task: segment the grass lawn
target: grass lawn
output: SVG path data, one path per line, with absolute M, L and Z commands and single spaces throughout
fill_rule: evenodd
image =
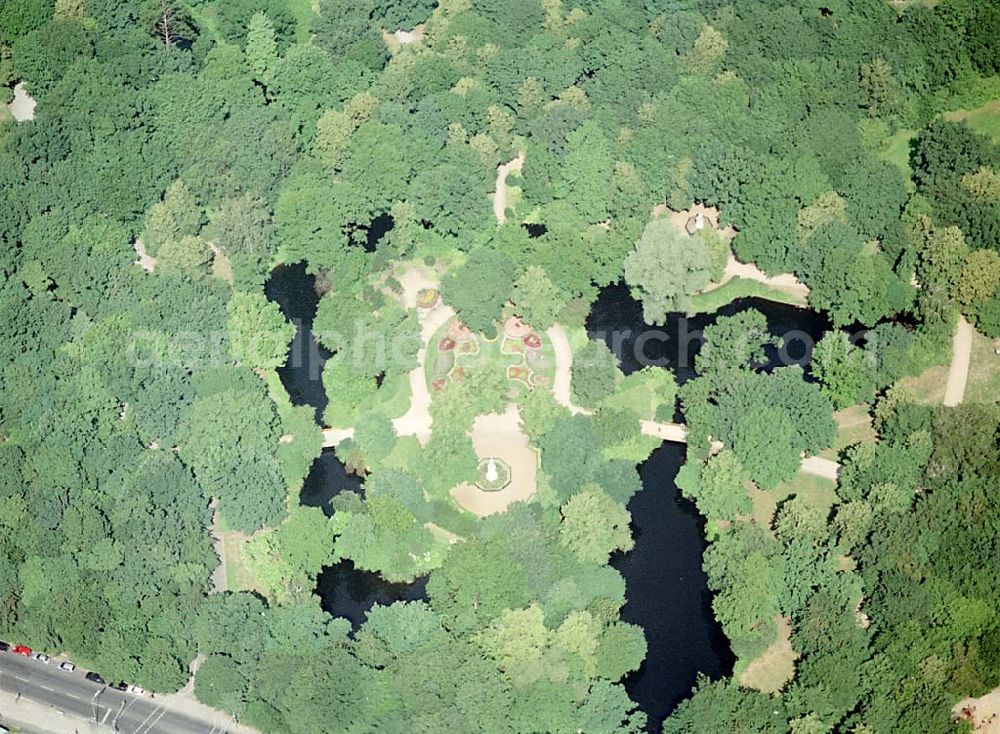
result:
M 978 332 L 974 332 L 973 338 L 969 372 L 964 401 L 972 403 L 992 403 L 1000 400 L 1000 355 L 995 354 L 992 340 Z
M 713 312 L 739 298 L 752 297 L 757 297 L 777 302 L 800 306 L 807 305 L 803 299 L 757 281 L 745 279 L 736 277 L 719 288 L 705 293 L 697 294 L 692 297 L 691 313 L 708 313 Z
M 795 662 L 798 658 L 798 654 L 793 648 L 791 642 L 791 625 L 786 617 L 777 616 L 774 621 L 777 627 L 777 636 L 773 643 L 759 656 L 749 663 L 739 676 L 739 685 L 768 693 L 777 693 L 793 678 L 795 671 Z
M 383 462 L 385 467 L 417 472 L 419 468 L 419 460 L 422 452 L 422 448 L 415 435 L 399 436 L 392 450 Z
M 942 117 L 947 120 L 958 121 L 966 121 L 968 125 L 980 133 L 992 139 L 994 143 L 1000 143 L 1000 99 L 994 99 L 972 110 L 962 109 L 942 114 Z
M 782 483 L 772 490 L 763 490 L 752 488 L 749 492 L 753 507 L 753 519 L 762 526 L 769 527 L 779 504 L 783 501 L 793 496 L 801 497 L 812 506 L 822 510 L 829 510 L 837 500 L 834 482 L 825 478 L 800 472 L 790 480 Z
M 256 578 L 243 558 L 242 549 L 248 538 L 245 534 L 238 531 L 227 530 L 222 532 L 222 545 L 226 568 L 226 590 L 230 592 L 242 590 L 254 590 L 258 586 Z
M 832 446 L 820 452 L 819 456 L 833 460 L 838 460 L 839 454 L 844 448 L 858 443 L 876 441 L 876 436 L 867 404 L 861 404 L 844 409 L 835 413 L 834 417 L 838 427 L 838 433 Z
M 905 176 L 907 190 L 912 192 L 916 189 L 911 177 L 912 172 L 909 161 L 910 151 L 909 147 L 910 141 L 915 134 L 913 129 L 901 129 L 887 139 L 883 148 L 878 154 L 881 158 L 890 162 L 897 166 Z
M 377 392 L 373 410 L 391 419 L 402 416 L 408 410 L 411 400 L 411 393 L 408 373 L 402 375 L 398 375 L 384 382 Z
M 296 20 L 296 41 L 300 43 L 308 43 L 310 36 L 310 30 L 313 0 L 288 0 L 288 5 L 289 9 Z
M 895 385 L 906 392 L 912 401 L 921 404 L 939 405 L 943 402 L 949 369 L 949 365 L 945 364 L 933 366 L 917 376 L 901 378 Z
M 649 381 L 639 382 L 634 386 L 617 391 L 602 401 L 602 405 L 611 408 L 625 409 L 635 414 L 638 419 L 653 420 L 660 401 L 654 390 L 654 386 Z

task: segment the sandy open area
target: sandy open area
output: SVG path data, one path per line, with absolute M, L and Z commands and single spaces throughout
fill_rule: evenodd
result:
M 153 272 L 156 265 L 156 259 L 148 254 L 141 239 L 137 238 L 133 244 L 133 248 L 139 258 L 134 262 L 148 272 Z
M 30 96 L 22 83 L 18 83 L 14 89 L 14 97 L 9 106 L 10 111 L 15 120 L 19 122 L 33 120 L 35 115 L 36 101 Z
M 475 452 L 479 458 L 500 458 L 511 468 L 511 480 L 509 485 L 500 491 L 490 492 L 483 491 L 471 484 L 465 483 L 451 489 L 451 495 L 462 508 L 482 517 L 505 511 L 511 503 L 530 499 L 536 490 L 538 455 L 529 445 L 528 438 L 521 429 L 519 413 L 515 405 L 510 405 L 505 413 L 478 416 L 473 427 L 472 439 Z
M 1000 686 L 978 698 L 966 698 L 955 705 L 952 710 L 954 718 L 969 720 L 973 727 L 972 731 L 978 734 L 1000 734 Z

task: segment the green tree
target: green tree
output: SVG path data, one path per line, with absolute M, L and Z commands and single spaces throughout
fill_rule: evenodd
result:
M 841 331 L 833 331 L 826 334 L 817 344 L 813 352 L 811 370 L 821 384 L 822 392 L 838 410 L 862 402 L 867 402 L 873 399 L 875 386 L 874 379 L 873 360 L 864 350 L 852 344 L 849 335 Z
M 611 146 L 598 124 L 593 121 L 587 121 L 567 136 L 568 149 L 561 172 L 561 177 L 556 188 L 556 194 L 573 206 L 582 220 L 589 223 L 603 222 L 609 217 L 608 208 L 612 171 L 614 163 Z
M 996 291 L 1000 284 L 1000 254 L 992 250 L 977 250 L 967 256 L 957 276 L 953 291 L 955 299 L 967 314 L 975 314 L 978 310 Z
M 648 323 L 663 324 L 669 311 L 688 309 L 691 295 L 710 283 L 710 254 L 703 239 L 691 237 L 679 231 L 669 219 L 658 219 L 647 224 L 635 249 L 625 260 L 625 280 L 630 286 L 635 297 L 642 300 L 644 317 Z
M 167 241 L 180 239 L 186 236 L 197 234 L 202 222 L 202 212 L 191 192 L 183 181 L 177 180 L 168 187 L 161 201 L 153 205 L 146 216 L 142 239 L 148 253 L 155 256 L 159 250 Z
M 530 599 L 524 567 L 512 556 L 507 540 L 498 538 L 478 539 L 456 545 L 449 554 L 443 566 L 431 574 L 427 587 L 431 607 L 441 616 L 446 627 L 456 633 L 467 633 L 484 627 L 506 610 L 524 607 Z
M 295 333 L 295 327 L 286 321 L 277 303 L 271 301 L 258 291 L 238 292 L 232 294 L 227 306 L 230 353 L 239 364 L 255 369 L 275 369 L 285 363 L 290 343 Z
M 207 496 L 220 498 L 220 508 L 232 528 L 252 533 L 264 525 L 275 525 L 284 515 L 285 489 L 276 455 L 278 444 L 277 418 L 273 407 L 259 388 L 255 391 L 231 389 L 196 398 L 192 403 L 180 432 L 183 437 L 179 453 L 183 461 L 190 466 Z
M 571 371 L 571 382 L 574 399 L 581 405 L 588 408 L 593 408 L 604 399 L 613 393 L 617 384 L 622 378 L 615 356 L 604 342 L 591 339 L 585 347 L 574 355 Z
M 277 52 L 277 43 L 273 25 L 266 13 L 258 12 L 251 17 L 247 31 L 245 51 L 248 62 L 256 80 L 266 85 L 270 78 L 273 69 L 278 57 Z
M 161 245 L 156 260 L 156 268 L 158 272 L 179 272 L 193 279 L 203 278 L 207 275 L 212 256 L 209 246 L 202 238 L 188 235 L 177 239 L 168 240 Z
M 732 316 L 722 316 L 703 330 L 703 343 L 695 359 L 696 370 L 702 375 L 733 368 L 748 368 L 765 361 L 765 345 L 776 345 L 776 339 L 769 334 L 767 321 L 763 314 L 754 309 L 748 309 Z
M 779 483 L 790 478 L 798 471 L 800 459 L 795 446 L 796 432 L 788 415 L 777 409 L 765 406 L 754 413 L 747 413 L 737 418 L 732 427 L 731 438 L 733 451 L 755 482 L 765 489 L 773 489 Z
M 711 75 L 718 70 L 720 61 L 725 55 L 728 48 L 728 43 L 723 35 L 710 25 L 706 24 L 696 40 L 693 46 L 682 58 L 683 63 L 691 73 L 706 76 Z
M 869 62 L 862 64 L 860 71 L 861 106 L 866 109 L 869 116 L 874 117 L 889 117 L 899 112 L 903 101 L 902 91 L 890 65 L 885 59 L 878 57 Z
M 241 665 L 228 656 L 214 654 L 207 657 L 198 669 L 195 679 L 195 695 L 200 702 L 240 717 L 246 710 L 250 684 Z
M 747 491 L 748 474 L 732 450 L 724 449 L 717 454 L 709 458 L 697 477 L 690 476 L 686 466 L 678 476 L 678 486 L 696 502 L 699 512 L 711 521 L 725 520 L 730 521 L 741 515 L 748 515 L 752 509 Z
M 354 443 L 363 457 L 365 465 L 369 467 L 376 466 L 389 454 L 396 442 L 396 433 L 390 419 L 377 412 L 368 412 L 361 416 L 355 425 Z
M 485 332 L 501 315 L 501 310 L 509 295 L 517 274 L 515 265 L 501 252 L 484 248 L 479 248 L 472 251 L 463 265 L 449 272 L 443 279 L 441 288 L 443 300 L 455 309 L 460 319 L 474 331 Z
M 529 265 L 513 285 L 511 296 L 515 311 L 524 321 L 538 330 L 546 330 L 555 323 L 566 301 L 566 297 L 561 291 L 548 277 L 541 267 Z
M 580 561 L 599 564 L 606 564 L 610 554 L 617 550 L 628 551 L 634 546 L 629 527 L 631 517 L 628 511 L 595 486 L 588 486 L 575 494 L 561 507 L 562 521 L 560 528 L 560 542 L 576 554 Z

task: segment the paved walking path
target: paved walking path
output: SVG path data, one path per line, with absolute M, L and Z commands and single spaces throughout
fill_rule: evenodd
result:
M 418 365 L 408 374 L 411 396 L 410 406 L 405 414 L 391 421 L 398 436 L 415 436 L 422 445 L 427 443 L 431 435 L 432 419 L 430 413 L 431 396 L 427 386 L 425 368 L 426 357 L 429 341 L 438 330 L 455 316 L 455 310 L 439 301 L 435 307 L 419 313 L 422 345 L 417 354 Z M 418 292 L 422 289 L 437 287 L 437 283 L 417 267 L 412 267 L 397 279 L 403 287 L 402 301 L 406 308 L 416 308 Z M 323 448 L 333 447 L 354 435 L 354 428 L 323 428 Z
M 948 375 L 943 402 L 944 406 L 953 407 L 958 405 L 963 401 L 966 387 L 970 363 L 973 329 L 964 316 L 959 319 L 957 328 L 953 337 L 953 353 Z
M 499 227 L 505 223 L 505 213 L 507 205 L 507 186 L 506 182 L 508 174 L 513 171 L 514 172 L 521 173 L 525 157 L 524 151 L 520 151 L 517 157 L 507 163 L 497 167 L 497 174 L 495 188 L 495 193 L 492 194 L 493 211 Z
M 440 302 L 434 308 L 420 314 L 422 346 L 418 353 L 418 366 L 409 373 L 411 392 L 411 404 L 406 413 L 392 422 L 398 436 L 415 435 L 423 445 L 429 440 L 432 429 L 430 411 L 431 396 L 427 386 L 424 368 L 429 341 L 436 331 L 456 315 L 454 310 Z M 555 373 L 552 387 L 555 400 L 574 414 L 592 415 L 593 411 L 575 405 L 572 400 L 571 384 L 573 355 L 568 336 L 562 324 L 555 324 L 546 331 L 555 355 Z M 404 289 L 402 298 L 406 307 L 415 308 L 417 293 L 424 288 L 436 287 L 437 283 L 417 268 L 412 268 L 398 278 Z M 687 442 L 687 430 L 684 424 L 643 420 L 640 427 L 643 434 L 666 441 L 682 443 Z M 836 481 L 840 467 L 837 462 L 819 457 L 808 457 L 803 460 L 801 470 L 805 473 L 823 477 Z M 342 428 L 327 428 L 323 430 L 323 447 L 334 447 L 344 440 L 353 437 L 354 427 Z

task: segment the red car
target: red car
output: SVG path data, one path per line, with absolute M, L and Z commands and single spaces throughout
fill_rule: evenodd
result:
M 28 647 L 19 644 L 13 646 L 12 651 L 15 654 L 20 655 L 26 657 L 30 657 L 32 654 L 32 649 Z

